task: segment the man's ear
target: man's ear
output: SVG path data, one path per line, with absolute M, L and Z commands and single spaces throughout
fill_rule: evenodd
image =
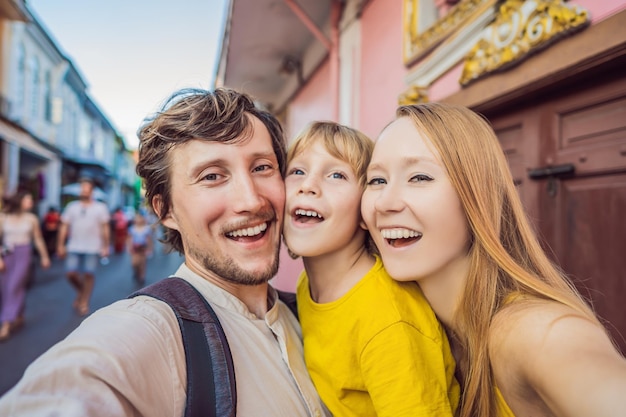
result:
M 165 208 L 163 204 L 162 196 L 160 195 L 155 195 L 152 199 L 151 204 L 155 213 L 159 217 L 161 224 L 171 229 L 178 230 L 178 226 L 176 221 L 172 215 L 171 209 L 166 213 L 164 217 L 160 217 L 162 212 Z

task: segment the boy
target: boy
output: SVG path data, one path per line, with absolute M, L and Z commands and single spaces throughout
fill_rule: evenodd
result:
M 365 174 L 373 149 L 373 142 L 359 131 L 331 122 L 313 122 L 292 143 L 287 155 L 286 198 L 284 237 L 291 254 L 303 257 L 305 270 L 300 276 L 297 287 L 298 308 L 303 333 L 305 362 L 320 396 L 333 414 L 339 416 L 453 416 L 458 404 L 459 387 L 454 377 L 454 362 L 444 330 L 416 284 L 396 282 L 386 273 L 379 257 L 367 248 L 368 234 L 360 215 L 360 202 L 365 183 Z

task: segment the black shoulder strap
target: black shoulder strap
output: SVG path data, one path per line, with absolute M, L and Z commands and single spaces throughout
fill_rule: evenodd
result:
M 295 293 L 287 292 L 276 289 L 277 295 L 278 293 L 278 298 L 286 304 L 295 316 L 298 320 L 299 318 L 297 308 L 297 304 L 296 297 Z
M 215 313 L 202 295 L 188 282 L 175 276 L 161 280 L 130 295 L 129 298 L 141 295 L 151 296 L 168 304 L 173 310 L 179 322 L 185 351 L 187 376 L 187 393 L 185 417 L 235 417 L 237 400 L 234 369 L 231 352 L 223 330 Z

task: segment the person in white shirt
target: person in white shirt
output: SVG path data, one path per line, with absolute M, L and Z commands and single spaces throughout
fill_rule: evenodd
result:
M 79 315 L 83 316 L 89 314 L 89 303 L 95 282 L 95 273 L 97 268 L 99 257 L 106 258 L 109 253 L 110 231 L 110 216 L 108 208 L 104 203 L 94 200 L 93 196 L 94 182 L 89 176 L 80 179 L 80 195 L 78 200 L 69 203 L 63 211 L 58 236 L 57 253 L 60 258 L 66 258 L 65 264 L 67 279 L 77 292 L 73 305 Z
M 304 361 L 300 327 L 296 318 L 268 283 L 277 271 L 285 198 L 284 181 L 286 153 L 282 128 L 274 116 L 256 107 L 250 97 L 230 89 L 194 90 L 178 91 L 153 118 L 146 121 L 138 135 L 140 140 L 137 173 L 143 178 L 146 190 L 145 196 L 166 229 L 165 241 L 186 258 L 175 274 L 196 288 L 214 309 L 229 343 L 235 370 L 238 416 L 272 417 L 329 416 L 310 379 Z M 184 416 L 186 400 L 186 373 L 185 354 L 177 318 L 167 304 L 150 296 L 141 295 L 116 302 L 95 312 L 75 331 L 31 364 L 18 384 L 0 399 L 0 415 L 23 416 L 62 415 L 66 417 L 115 415 L 157 417 Z

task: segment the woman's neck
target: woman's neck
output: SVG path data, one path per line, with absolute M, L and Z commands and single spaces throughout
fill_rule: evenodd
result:
M 454 316 L 463 295 L 469 271 L 469 258 L 466 257 L 457 259 L 453 262 L 448 264 L 436 273 L 422 278 L 416 279 L 429 303 L 439 319 L 446 327 L 454 331 L 458 331 L 456 324 L 454 321 Z

